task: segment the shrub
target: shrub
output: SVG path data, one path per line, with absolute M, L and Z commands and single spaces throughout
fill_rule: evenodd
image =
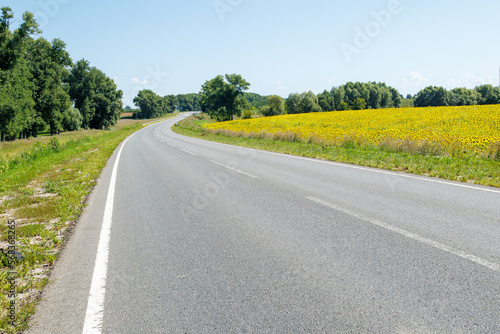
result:
M 253 114 L 251 110 L 245 110 L 242 114 L 241 118 L 244 119 L 251 119 L 253 118 Z

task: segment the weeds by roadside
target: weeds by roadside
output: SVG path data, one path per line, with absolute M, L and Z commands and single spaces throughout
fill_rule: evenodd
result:
M 0 272 L 0 333 L 17 333 L 26 330 L 29 318 L 35 311 L 35 306 L 43 288 L 48 284 L 50 272 L 57 258 L 66 237 L 82 212 L 87 198 L 107 161 L 119 144 L 129 135 L 142 128 L 141 122 L 132 122 L 109 131 L 79 131 L 70 135 L 0 144 L 0 247 L 1 251 Z

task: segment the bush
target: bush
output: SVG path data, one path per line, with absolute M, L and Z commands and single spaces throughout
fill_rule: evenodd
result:
M 75 131 L 79 130 L 83 122 L 83 117 L 78 109 L 71 107 L 65 112 L 63 114 L 62 126 L 65 131 Z
M 52 138 L 49 143 L 49 144 L 54 152 L 59 152 L 61 148 L 60 145 L 60 144 L 57 138 Z
M 338 107 L 337 109 L 340 111 L 347 110 L 351 110 L 351 108 L 349 104 L 345 102 L 341 102 Z
M 494 160 L 500 161 L 500 141 L 499 141 L 492 143 L 489 145 L 488 152 L 489 156 Z
M 251 110 L 245 110 L 242 114 L 241 118 L 244 119 L 251 119 L 253 118 L 253 114 Z
M 264 106 L 262 106 L 259 110 L 259 111 L 264 117 L 273 116 L 273 114 L 270 106 L 268 105 Z

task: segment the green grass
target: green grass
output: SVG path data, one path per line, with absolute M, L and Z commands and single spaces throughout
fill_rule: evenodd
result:
M 296 141 L 292 142 L 254 137 L 244 137 L 233 135 L 225 135 L 221 133 L 213 133 L 201 127 L 204 123 L 215 122 L 202 115 L 188 118 L 172 128 L 176 133 L 218 142 L 282 153 L 352 164 L 395 171 L 401 171 L 414 174 L 495 187 L 500 187 L 500 161 L 486 158 L 476 155 L 457 152 L 453 155 L 443 156 L 409 153 L 389 148 L 384 148 L 374 145 L 358 145 L 352 142 L 347 142 L 339 146 L 332 146 Z
M 54 264 L 66 237 L 82 212 L 89 195 L 107 161 L 119 144 L 128 136 L 142 128 L 142 124 L 153 120 L 143 120 L 139 121 L 123 120 L 114 129 L 106 131 L 89 130 L 65 133 L 58 136 L 16 141 L 0 144 L 0 242 L 6 243 L 9 237 L 8 221 L 16 221 L 15 233 L 16 249 L 24 256 L 24 260 L 15 264 L 17 275 L 15 290 L 16 326 L 9 326 L 8 307 L 12 299 L 8 295 L 10 285 L 7 281 L 9 268 L 6 254 L 1 254 L 0 271 L 0 333 L 17 333 L 26 329 L 30 317 L 34 312 L 41 290 L 49 283 L 48 275 Z

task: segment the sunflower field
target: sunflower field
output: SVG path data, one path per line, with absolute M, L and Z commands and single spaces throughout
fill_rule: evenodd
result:
M 417 143 L 425 142 L 437 145 L 447 152 L 458 148 L 477 151 L 487 151 L 498 147 L 500 143 L 500 105 L 483 105 L 477 106 L 379 109 L 339 111 L 331 112 L 287 115 L 207 124 L 203 126 L 214 132 L 230 133 L 245 136 L 259 136 L 263 137 L 286 133 L 291 134 L 302 141 L 318 141 L 331 145 L 338 145 L 348 140 L 363 144 L 373 144 L 377 145 L 391 141 L 409 141 Z

